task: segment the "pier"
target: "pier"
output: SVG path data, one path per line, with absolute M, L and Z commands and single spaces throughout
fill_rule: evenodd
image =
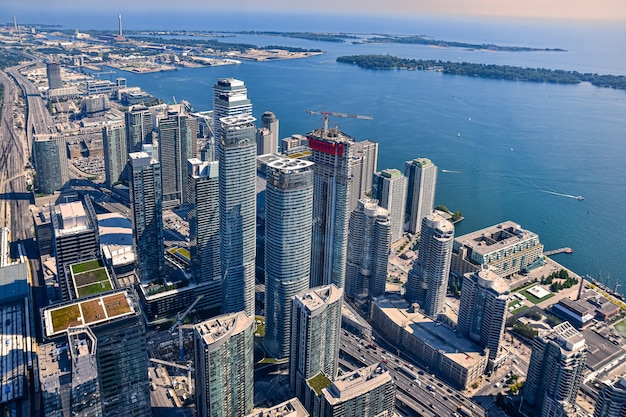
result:
M 565 247 L 561 248 L 544 252 L 545 257 L 546 256 L 550 256 L 562 253 L 565 253 L 570 254 L 574 252 L 572 248 L 568 247 Z

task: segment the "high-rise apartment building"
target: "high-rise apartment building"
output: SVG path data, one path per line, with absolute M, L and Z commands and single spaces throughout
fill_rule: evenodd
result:
M 359 199 L 371 198 L 372 184 L 373 175 L 376 171 L 377 167 L 378 147 L 378 143 L 370 140 L 363 140 L 354 144 L 354 161 L 353 174 L 355 178 L 354 185 L 352 189 L 351 202 L 351 210 L 355 210 Z
M 133 244 L 140 280 L 143 282 L 160 281 L 164 276 L 165 269 L 162 206 L 162 190 L 161 183 L 162 179 L 161 166 L 159 162 L 153 159 L 145 152 L 129 153 L 130 197 L 132 214 L 133 236 Z
M 61 67 L 58 62 L 48 61 L 46 64 L 46 70 L 47 74 L 48 84 L 50 90 L 55 89 L 62 88 L 63 86 L 61 75 Z
M 122 417 L 130 416 L 145 417 L 151 416 L 148 375 L 148 357 L 144 323 L 139 304 L 130 291 L 112 291 L 49 307 L 42 311 L 43 336 L 52 342 L 52 346 L 40 350 L 40 380 L 45 416 L 99 415 Z
M 33 146 L 33 158 L 34 166 L 37 172 L 37 184 L 38 192 L 44 194 L 51 194 L 60 189 L 69 181 L 69 173 L 68 162 L 65 139 L 57 135 L 45 134 L 34 135 Z
M 409 224 L 409 232 L 414 234 L 419 233 L 423 218 L 424 218 L 433 211 L 435 195 L 437 175 L 437 166 L 432 163 L 432 161 L 426 158 L 418 158 L 406 162 L 405 167 L 405 175 L 408 179 L 406 212 Z
M 255 319 L 242 311 L 237 313 L 226 314 L 194 325 L 195 365 L 196 373 L 195 384 L 197 416 L 244 416 L 252 412 L 254 402 L 253 395 L 254 371 L 254 343 Z
M 51 208 L 50 216 L 53 232 L 53 244 L 57 270 L 57 275 L 62 299 L 65 301 L 76 298 L 75 291 L 68 268 L 70 264 L 99 257 L 100 254 L 98 224 L 94 208 L 89 197 L 85 198 L 83 202 L 79 201 L 63 203 Z
M 626 415 L 626 379 L 622 377 L 613 381 L 607 381 L 602 383 L 602 388 L 597 397 L 594 413 L 594 417 L 621 417 Z
M 106 123 L 102 130 L 105 172 L 105 177 L 106 185 L 111 187 L 123 179 L 124 169 L 128 159 L 128 154 L 125 121 L 122 119 Z
M 309 417 L 309 413 L 307 411 L 297 398 L 293 398 L 267 409 L 263 409 L 259 411 L 250 414 L 244 417 Z
M 202 303 L 216 308 L 221 302 L 221 282 L 219 212 L 219 170 L 217 161 L 204 161 L 194 158 L 187 161 L 189 195 L 188 197 L 191 208 L 188 215 L 191 264 L 192 273 L 197 284 L 207 283 L 211 288 Z
M 485 348 L 489 349 L 489 361 L 488 372 L 494 368 L 500 355 L 500 345 L 502 340 L 506 318 L 510 288 L 507 282 L 486 265 L 482 269 L 476 272 L 466 274 L 463 279 L 460 305 L 458 315 L 457 331 L 462 335 L 470 338 Z
M 237 116 L 224 117 L 219 120 L 221 136 L 217 149 L 219 165 L 220 244 L 222 283 L 222 309 L 224 313 L 244 311 L 252 317 L 255 313 L 255 271 L 256 249 L 256 167 L 255 118 L 249 115 L 244 114 Z
M 405 297 L 410 302 L 417 302 L 427 316 L 436 317 L 443 312 L 445 296 L 446 295 L 454 235 L 454 226 L 438 213 L 434 212 L 427 215 L 422 221 L 418 255 L 408 275 Z
M 289 357 L 291 312 L 294 296 L 309 288 L 311 245 L 311 232 L 313 197 L 313 162 L 288 158 L 279 158 L 268 163 L 266 168 L 265 223 L 265 265 L 266 287 L 265 295 L 266 321 L 265 346 L 277 358 Z
M 407 199 L 406 195 L 407 191 L 407 179 L 398 169 L 386 169 L 374 174 L 372 188 L 372 198 L 378 200 L 380 206 L 388 210 L 391 221 L 391 239 L 392 243 L 397 241 L 403 237 L 405 209 Z
M 314 193 L 311 267 L 311 280 L 310 287 L 333 284 L 342 289 L 345 282 L 349 218 L 351 210 L 351 199 L 353 187 L 358 187 L 353 174 L 354 148 L 355 142 L 353 138 L 343 133 L 337 128 L 317 129 L 308 135 L 311 154 L 310 160 L 315 163 L 314 168 Z
M 348 297 L 365 299 L 369 297 L 377 297 L 384 294 L 387 276 L 388 261 L 391 244 L 391 222 L 387 210 L 379 206 L 376 200 L 359 200 L 357 208 L 352 212 L 350 217 L 345 292 Z
M 159 120 L 159 160 L 161 164 L 162 176 L 163 200 L 163 204 L 167 206 L 173 206 L 187 202 L 187 178 L 186 161 L 195 157 L 196 141 L 196 136 L 190 123 L 191 117 L 181 112 L 175 111 L 169 111 L 166 118 Z
M 131 106 L 125 114 L 126 128 L 127 146 L 128 152 L 137 152 L 142 151 L 142 144 L 152 144 L 152 136 L 153 126 L 152 115 L 150 111 L 147 107 L 140 105 Z
M 304 403 L 307 395 L 307 381 L 321 373 L 332 381 L 337 377 L 339 353 L 339 340 L 341 328 L 341 311 L 343 296 L 343 290 L 332 284 L 327 286 L 318 287 L 307 290 L 295 296 L 293 302 L 291 326 L 290 372 L 290 388 L 295 391 L 297 397 Z
M 252 104 L 247 95 L 247 89 L 243 81 L 232 78 L 218 79 L 213 89 L 213 135 L 216 149 L 218 147 L 221 136 L 221 124 L 220 119 L 228 116 L 245 115 L 252 115 Z
M 279 131 L 279 121 L 273 112 L 267 111 L 263 113 L 261 120 L 262 126 L 263 129 L 267 129 L 269 133 L 269 137 L 267 143 L 266 141 L 267 146 L 264 145 L 263 154 L 272 153 L 278 153 Z
M 575 407 L 577 394 L 583 379 L 587 353 L 587 347 L 583 335 L 570 325 L 568 321 L 555 326 L 548 334 L 536 336 L 533 343 L 527 378 L 522 392 L 523 400 L 541 410 L 541 416 L 566 415 L 562 412 Z

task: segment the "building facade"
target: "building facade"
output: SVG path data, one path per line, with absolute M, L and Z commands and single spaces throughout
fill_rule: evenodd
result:
M 49 89 L 58 89 L 63 87 L 61 75 L 61 67 L 59 63 L 50 61 L 46 63 L 46 70 L 48 82 Z
M 447 288 L 454 235 L 454 225 L 437 213 L 433 212 L 427 215 L 422 221 L 418 255 L 408 275 L 405 297 L 410 302 L 417 302 L 422 310 L 430 317 L 436 317 L 443 312 Z
M 194 325 L 195 365 L 196 373 L 195 384 L 197 416 L 244 416 L 252 412 L 254 401 L 253 397 L 254 369 L 254 333 L 256 328 L 254 318 L 242 312 L 223 315 Z
M 142 144 L 152 144 L 152 138 L 153 124 L 151 112 L 147 107 L 140 105 L 132 106 L 125 114 L 127 145 L 128 152 L 137 152 L 142 151 Z
M 273 112 L 267 111 L 263 113 L 261 120 L 262 126 L 257 132 L 257 155 L 270 154 L 274 154 L 278 153 L 279 123 L 279 122 Z
M 311 234 L 313 195 L 313 162 L 287 158 L 280 158 L 268 163 L 266 170 L 266 181 L 265 210 L 266 214 L 265 231 L 265 275 L 266 289 L 265 294 L 266 322 L 265 345 L 276 358 L 285 358 L 289 357 L 291 312 L 294 296 L 309 288 L 310 274 Z
M 356 185 L 352 188 L 351 203 L 351 210 L 354 210 L 358 204 L 359 199 L 371 198 L 372 192 L 372 184 L 373 176 L 377 169 L 378 143 L 370 140 L 364 140 L 355 143 L 354 149 L 353 172 L 355 179 L 354 184 Z
M 418 158 L 405 162 L 405 175 L 408 179 L 407 197 L 406 212 L 409 224 L 408 231 L 413 234 L 419 233 L 424 218 L 433 211 L 437 177 L 437 166 L 432 163 L 432 161 L 426 158 Z
M 594 417 L 621 417 L 626 415 L 626 378 L 620 378 L 616 380 L 604 382 L 602 388 L 597 397 L 594 413 Z
M 69 181 L 69 173 L 66 143 L 64 138 L 56 135 L 44 134 L 39 135 L 34 135 L 33 144 L 33 160 L 37 175 L 37 181 L 36 181 L 38 192 L 44 194 L 51 194 L 60 189 Z
M 126 128 L 124 119 L 106 123 L 102 130 L 103 147 L 105 171 L 105 181 L 107 186 L 112 187 L 124 179 L 123 175 L 125 166 L 128 159 L 128 154 L 126 132 Z
M 222 79 L 218 79 L 213 88 L 213 131 L 214 143 L 212 147 L 219 148 L 219 141 L 222 135 L 221 130 L 221 124 L 220 119 L 224 117 L 242 115 L 252 115 L 252 104 L 247 95 L 247 89 L 243 81 L 232 78 L 226 78 Z
M 244 311 L 252 317 L 255 313 L 256 219 L 256 150 L 254 116 L 244 115 L 220 118 L 220 142 L 217 148 L 219 167 L 220 246 L 222 282 L 222 309 L 224 313 Z
M 164 277 L 165 269 L 162 206 L 162 190 L 161 183 L 162 179 L 161 166 L 159 162 L 153 159 L 145 152 L 129 153 L 130 193 L 130 198 L 132 214 L 133 236 L 133 244 L 140 281 L 144 282 L 159 281 Z
M 378 200 L 380 206 L 388 210 L 391 221 L 391 239 L 392 243 L 402 239 L 404 228 L 404 218 L 407 199 L 407 179 L 398 169 L 386 169 L 374 174 L 372 188 L 372 198 Z

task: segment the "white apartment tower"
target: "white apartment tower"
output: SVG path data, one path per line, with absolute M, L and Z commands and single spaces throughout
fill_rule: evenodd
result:
M 407 198 L 407 179 L 398 169 L 386 169 L 374 174 L 372 189 L 372 198 L 378 200 L 380 206 L 388 210 L 391 220 L 391 239 L 392 243 L 401 239 L 403 235 L 405 210 Z
M 431 160 L 426 158 L 418 158 L 406 162 L 405 167 L 405 175 L 408 179 L 406 213 L 408 217 L 409 225 L 408 231 L 413 234 L 419 233 L 423 219 L 434 210 L 434 204 L 437 176 L 437 166 L 433 164 Z
M 213 89 L 213 128 L 214 146 L 219 148 L 219 141 L 221 137 L 221 124 L 220 119 L 227 116 L 246 115 L 252 115 L 252 104 L 247 95 L 247 89 L 243 81 L 232 78 L 226 78 L 222 79 L 218 79 Z

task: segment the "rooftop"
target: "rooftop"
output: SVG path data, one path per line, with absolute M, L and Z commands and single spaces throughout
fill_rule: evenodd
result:
M 23 298 L 28 296 L 29 287 L 27 279 L 28 275 L 27 263 L 16 263 L 2 268 L 0 268 L 0 304 L 4 304 L 10 302 L 19 300 L 23 304 Z
M 273 407 L 249 414 L 244 417 L 308 417 L 309 414 L 304 407 L 297 398 L 293 398 Z
M 193 327 L 195 332 L 203 341 L 206 346 L 216 345 L 220 340 L 228 338 L 243 331 L 251 325 L 254 321 L 254 317 L 248 317 L 245 312 L 241 311 L 236 313 L 226 314 L 217 317 L 197 324 Z
M 538 238 L 537 234 L 523 229 L 517 224 L 511 221 L 505 221 L 505 222 L 479 230 L 457 237 L 455 240 L 479 253 L 484 254 L 533 238 Z
M 343 290 L 338 288 L 334 285 L 332 285 L 313 288 L 296 295 L 295 298 L 301 302 L 311 312 L 315 312 L 316 310 L 320 310 L 326 305 L 341 299 L 343 295 Z
M 107 270 L 99 259 L 96 259 L 70 265 L 70 270 L 77 298 L 93 295 L 109 291 L 113 289 L 113 285 Z
M 322 390 L 328 388 L 332 384 L 329 378 L 322 373 L 320 373 L 315 376 L 311 378 L 307 381 L 308 385 L 315 391 L 317 395 L 322 395 Z
M 26 358 L 27 343 L 31 343 L 26 339 L 25 326 L 29 325 L 26 321 L 23 301 L 22 303 L 9 306 L 4 306 L 0 307 L 1 326 L 0 361 L 0 385 L 2 389 L 0 392 L 0 404 L 2 404 L 27 395 L 23 388 L 26 387 Z
M 332 404 L 344 401 L 348 399 L 372 390 L 381 385 L 391 381 L 391 377 L 388 371 L 383 364 L 379 363 L 374 364 L 345 374 L 335 380 L 330 387 L 324 390 L 323 393 L 328 403 Z

